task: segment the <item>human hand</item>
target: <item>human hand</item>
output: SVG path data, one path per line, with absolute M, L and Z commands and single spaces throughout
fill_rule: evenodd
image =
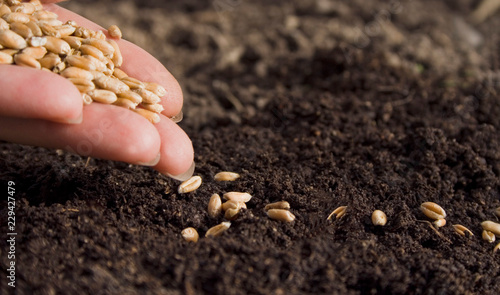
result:
M 184 131 L 169 118 L 181 112 L 183 97 L 179 84 L 160 62 L 140 48 L 124 40 L 116 40 L 120 47 L 124 62 L 121 68 L 132 77 L 162 85 L 167 91 L 161 102 L 165 109 L 161 115 L 161 121 L 154 125 L 138 114 L 118 106 L 95 103 L 82 107 L 82 95 L 70 81 L 58 75 L 48 72 L 30 68 L 11 65 L 0 65 L 0 139 L 16 143 L 68 150 L 86 156 L 125 162 L 152 167 L 158 171 L 179 180 L 183 180 L 191 176 L 194 169 L 192 143 Z M 58 14 L 61 21 L 74 20 L 81 26 L 95 30 L 103 29 L 86 19 L 54 4 L 45 4 L 44 8 Z M 41 2 L 48 3 L 61 2 L 56 0 Z

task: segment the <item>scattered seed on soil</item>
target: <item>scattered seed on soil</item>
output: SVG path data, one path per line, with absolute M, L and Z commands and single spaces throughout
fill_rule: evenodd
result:
M 217 194 L 213 194 L 210 199 L 208 205 L 208 210 L 207 210 L 210 217 L 215 218 L 217 218 L 220 214 L 222 209 L 221 206 L 222 204 L 220 196 Z
M 340 206 L 331 212 L 329 216 L 328 215 L 327 220 L 330 220 L 334 214 L 335 216 L 336 214 L 336 219 L 338 219 L 345 215 L 347 207 L 348 206 Z
M 213 236 L 213 237 L 222 235 L 226 230 L 230 228 L 231 224 L 230 222 L 223 222 L 211 228 L 206 232 L 205 237 L 208 237 Z
M 198 241 L 199 237 L 199 235 L 195 228 L 189 227 L 182 230 L 181 234 L 185 241 L 192 242 L 196 243 Z
M 433 223 L 437 228 L 442 227 L 446 225 L 446 219 L 442 218 L 442 219 L 435 220 Z
M 384 226 L 387 222 L 387 217 L 385 213 L 383 211 L 379 210 L 374 210 L 371 217 L 372 221 L 372 223 L 376 226 Z
M 236 219 L 238 216 L 240 212 L 241 208 L 236 209 L 230 208 L 225 211 L 224 218 L 231 221 Z
M 224 171 L 218 173 L 214 176 L 214 180 L 217 181 L 234 181 L 240 177 L 241 176 L 237 173 L 233 172 Z
M 500 243 L 499 243 L 494 247 L 493 252 L 494 253 L 496 253 L 500 248 Z
M 194 191 L 199 188 L 202 183 L 202 178 L 199 176 L 192 176 L 191 178 L 181 183 L 178 188 L 178 193 L 182 194 Z
M 272 219 L 285 222 L 290 222 L 294 221 L 295 217 L 290 211 L 282 209 L 271 209 L 267 211 L 267 215 Z
M 249 193 L 239 192 L 228 192 L 223 195 L 223 198 L 227 200 L 233 200 L 239 202 L 243 202 L 245 203 L 250 201 L 252 197 Z
M 277 202 L 271 203 L 266 205 L 264 209 L 266 211 L 270 210 L 271 209 L 283 209 L 287 210 L 290 209 L 290 205 L 288 202 L 284 201 L 279 201 Z
M 230 200 L 225 202 L 221 205 L 221 209 L 224 211 L 228 210 L 229 209 L 238 209 L 243 208 L 247 209 L 247 207 L 245 203 L 244 202 L 240 202 L 232 200 Z
M 457 224 L 452 226 L 454 227 L 454 228 L 457 233 L 463 236 L 466 236 L 466 232 L 467 233 L 472 236 L 474 236 L 474 234 L 468 229 L 465 226 Z
M 500 237 L 500 224 L 492 221 L 485 221 L 481 223 L 482 228 L 485 230 L 492 232 L 495 236 Z
M 483 240 L 487 241 L 487 242 L 491 243 L 495 242 L 496 238 L 494 234 L 492 232 L 485 230 L 482 231 L 482 236 Z
M 442 219 L 446 218 L 446 214 L 443 208 L 441 207 L 437 204 L 433 202 L 424 202 L 420 207 L 421 211 L 428 217 L 435 220 Z

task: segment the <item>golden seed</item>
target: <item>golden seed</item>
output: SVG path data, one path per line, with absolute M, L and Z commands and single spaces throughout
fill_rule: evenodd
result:
M 331 212 L 329 216 L 328 215 L 327 220 L 329 220 L 334 216 L 332 215 L 336 215 L 336 219 L 338 219 L 345 215 L 347 207 L 348 206 L 340 206 Z
M 92 99 L 87 93 L 83 93 L 82 96 L 83 104 L 86 105 L 90 105 L 93 101 Z
M 70 81 L 75 85 L 80 85 L 87 86 L 95 88 L 95 86 L 91 80 L 83 78 L 66 78 Z
M 485 230 L 492 232 L 495 236 L 500 237 L 500 224 L 492 221 L 485 221 L 481 223 L 482 228 Z
M 215 181 L 233 181 L 239 178 L 241 176 L 237 173 L 233 172 L 232 172 L 225 171 L 217 173 L 214 177 Z
M 114 47 L 109 43 L 103 40 L 95 38 L 87 38 L 82 40 L 82 44 L 83 43 L 87 45 L 91 45 L 95 47 L 101 51 L 104 55 L 106 57 L 112 57 L 115 51 Z
M 375 210 L 372 214 L 371 219 L 372 219 L 372 223 L 376 226 L 384 226 L 387 222 L 387 217 L 385 213 L 383 211 L 379 210 Z
M 54 13 L 46 10 L 40 10 L 38 11 L 37 11 L 32 14 L 34 18 L 35 18 L 39 20 L 44 20 L 57 19 L 58 15 Z
M 24 53 L 32 56 L 37 60 L 42 58 L 46 55 L 47 51 L 45 47 L 27 47 L 21 51 Z
M 107 38 L 105 34 L 100 30 L 94 32 L 93 36 L 90 37 L 98 39 L 102 40 L 106 40 Z
M 160 104 L 150 104 L 145 103 L 141 104 L 141 107 L 152 112 L 159 113 L 161 113 L 164 109 L 164 107 Z
M 10 29 L 19 35 L 26 39 L 33 37 L 33 34 L 31 30 L 26 24 L 20 23 L 15 22 L 10 25 Z
M 230 209 L 239 209 L 243 208 L 247 209 L 247 207 L 245 203 L 232 200 L 230 200 L 225 202 L 221 205 L 221 209 L 224 211 L 226 211 Z
M 118 99 L 112 104 L 114 105 L 122 107 L 129 109 L 135 109 L 137 105 L 138 104 L 136 104 L 130 100 L 125 98 L 118 97 Z
M 52 70 L 55 66 L 61 62 L 61 60 L 59 56 L 55 54 L 51 53 L 49 53 L 41 59 L 39 61 L 42 67 L 47 69 Z
M 219 216 L 221 212 L 221 199 L 219 195 L 217 194 L 213 194 L 210 199 L 208 205 L 208 215 L 213 218 L 215 218 Z
M 24 53 L 19 53 L 15 55 L 14 56 L 14 61 L 16 65 L 40 69 L 41 67 L 40 63 L 32 56 L 28 54 Z
M 61 37 L 65 37 L 70 36 L 74 32 L 76 28 L 70 25 L 65 24 L 58 26 L 54 27 L 54 29 L 58 32 Z
M 122 70 L 118 68 L 115 68 L 113 74 L 113 75 L 119 79 L 123 79 L 129 76 Z
M 229 208 L 231 209 L 226 210 L 224 216 L 227 220 L 233 221 L 234 220 L 238 217 L 240 210 L 241 209 L 235 209 Z
M 79 50 L 85 55 L 89 55 L 94 57 L 102 61 L 106 61 L 106 59 L 103 53 L 97 48 L 91 45 L 87 45 L 82 43 L 83 45 L 80 46 Z M 84 40 L 80 38 L 81 43 Z
M 178 189 L 178 193 L 181 194 L 191 192 L 199 188 L 202 183 L 202 178 L 199 176 L 194 176 L 189 179 L 181 183 Z
M 54 37 L 50 36 L 46 36 L 47 41 L 45 45 L 46 48 L 50 51 L 57 54 L 62 55 L 66 55 L 70 53 L 71 51 L 71 46 L 65 41 L 61 39 Z
M 89 59 L 82 56 L 72 55 L 68 56 L 67 56 L 65 60 L 69 65 L 70 66 L 81 68 L 88 71 L 92 71 L 96 70 L 96 67 L 94 63 L 90 60 Z
M 493 252 L 494 253 L 496 253 L 500 248 L 500 243 L 499 243 L 494 247 Z
M 251 200 L 252 197 L 253 196 L 248 193 L 240 192 L 228 192 L 223 195 L 223 198 L 227 200 L 231 200 L 245 203 Z
M 465 233 L 467 232 L 469 235 L 474 236 L 474 234 L 468 229 L 465 226 L 457 224 L 452 226 L 454 227 L 454 228 L 457 233 L 463 236 L 467 235 Z
M 35 6 L 31 3 L 20 3 L 20 4 L 12 6 L 10 11 L 22 13 L 29 15 L 30 15 L 36 11 Z
M 60 74 L 66 67 L 66 63 L 62 62 L 60 62 L 56 64 L 52 70 L 55 73 Z
M 136 104 L 136 105 L 142 102 L 142 97 L 138 94 L 132 91 L 128 91 L 118 94 L 119 97 L 125 98 L 130 100 Z
M 145 87 L 144 83 L 137 79 L 131 77 L 125 76 L 127 77 L 119 78 L 119 79 L 130 87 L 130 89 L 140 89 L 140 88 L 144 89 Z M 115 73 L 117 69 L 115 68 L 114 73 L 115 77 L 117 75 Z
M 0 64 L 9 64 L 13 63 L 13 57 L 11 55 L 0 51 Z
M 267 211 L 267 215 L 272 219 L 285 222 L 292 222 L 295 218 L 295 217 L 290 211 L 282 209 L 271 209 Z
M 92 36 L 92 31 L 89 29 L 82 27 L 76 27 L 75 32 L 73 34 L 74 36 L 84 38 L 90 38 L 91 34 Z
M 487 241 L 487 242 L 491 243 L 495 242 L 496 238 L 494 234 L 492 232 L 485 230 L 482 231 L 482 236 L 483 240 Z
M 160 103 L 161 101 L 160 97 L 159 97 L 152 92 L 145 89 L 134 89 L 136 90 L 132 90 L 137 93 L 142 97 L 142 101 L 145 103 L 149 103 L 152 104 L 156 103 Z
M 68 67 L 62 71 L 61 74 L 63 77 L 68 78 L 81 78 L 89 80 L 91 80 L 94 78 L 93 77 L 92 73 L 86 70 L 82 69 L 78 67 Z
M 127 85 L 116 78 L 108 76 L 102 76 L 95 79 L 94 78 L 94 83 L 95 83 L 97 87 L 104 89 L 109 90 L 117 94 L 123 93 L 130 90 L 130 89 Z
M 433 223 L 437 228 L 442 227 L 446 225 L 446 219 L 442 218 L 442 219 L 435 220 Z
M 10 30 L 4 30 L 0 31 L 0 44 L 7 48 L 18 49 L 22 49 L 26 47 L 27 47 L 27 43 L 23 37 L 14 32 Z
M 110 104 L 114 103 L 117 99 L 117 97 L 115 93 L 111 91 L 100 89 L 95 89 L 86 93 L 95 101 L 98 102 L 105 104 Z
M 120 67 L 123 63 L 123 58 L 119 47 L 116 41 L 110 39 L 106 41 L 114 48 L 114 52 L 111 58 L 112 61 L 115 67 Z
M 0 52 L 2 52 L 9 55 L 14 56 L 14 54 L 18 53 L 20 51 L 16 49 L 2 49 Z
M 49 25 L 46 21 L 40 21 L 36 23 L 40 28 L 44 35 L 53 37 L 58 38 L 62 37 L 58 30 L 56 30 L 53 26 Z
M 19 22 L 20 23 L 28 23 L 30 20 L 29 16 L 23 13 L 15 12 L 10 12 L 12 13 L 7 13 L 2 16 L 3 19 L 9 23 Z
M 118 26 L 114 25 L 111 25 L 108 29 L 108 33 L 112 38 L 121 39 L 122 37 L 122 33 Z
M 290 209 L 290 205 L 288 202 L 284 201 L 278 201 L 280 202 L 276 202 L 268 204 L 265 206 L 264 210 L 267 211 L 271 209 L 286 209 L 286 210 Z
M 10 26 L 4 19 L 0 18 L 0 30 L 9 30 Z
M 36 23 L 35 21 L 31 21 L 25 24 L 25 25 L 30 28 L 31 32 L 32 32 L 33 36 L 40 37 L 44 36 L 43 35 L 43 33 L 40 28 Z
M 2 17 L 4 15 L 12 12 L 10 8 L 5 4 L 0 4 L 0 17 Z
M 133 110 L 135 112 L 142 116 L 149 121 L 154 124 L 160 122 L 161 118 L 157 113 L 149 111 L 145 109 L 141 108 L 137 108 Z
M 192 242 L 196 243 L 198 241 L 199 237 L 199 235 L 195 228 L 189 227 L 182 230 L 181 234 L 185 241 Z
M 442 219 L 446 218 L 446 214 L 443 208 L 441 207 L 437 204 L 433 202 L 424 202 L 420 207 L 421 211 L 428 217 L 435 220 Z
M 68 43 L 71 47 L 71 48 L 76 49 L 80 49 L 80 48 L 82 45 L 82 39 L 78 37 L 72 36 L 66 36 L 61 38 Z
M 166 95 L 167 93 L 166 89 L 162 86 L 156 83 L 152 82 L 147 82 L 146 84 L 145 82 L 146 89 L 152 92 L 159 97 L 162 97 Z
M 223 222 L 211 228 L 206 232 L 205 237 L 209 237 L 211 236 L 213 237 L 222 235 L 226 230 L 230 228 L 231 224 L 230 222 Z
M 33 47 L 42 47 L 46 45 L 47 43 L 47 38 L 45 37 L 32 37 L 28 39 L 28 41 L 29 45 Z

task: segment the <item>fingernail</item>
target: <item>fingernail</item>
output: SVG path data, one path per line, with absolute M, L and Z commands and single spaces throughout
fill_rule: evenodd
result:
M 183 114 L 182 109 L 179 113 L 169 118 L 175 123 L 180 123 L 178 122 L 182 121 L 183 117 Z
M 160 152 L 152 161 L 144 163 L 140 162 L 136 163 L 139 165 L 146 166 L 154 166 L 159 163 L 161 155 Z
M 168 176 L 170 176 L 169 177 L 179 181 L 184 181 L 188 179 L 193 175 L 195 168 L 195 163 L 193 162 L 191 166 L 187 171 L 183 173 L 178 175 L 174 175 L 167 173 L 164 174 Z
M 83 119 L 83 113 L 79 113 L 81 114 L 76 118 L 70 119 L 65 120 L 66 123 L 71 124 L 78 124 L 82 123 Z

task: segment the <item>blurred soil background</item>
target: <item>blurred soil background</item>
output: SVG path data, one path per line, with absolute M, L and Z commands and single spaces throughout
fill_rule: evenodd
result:
M 92 159 L 57 151 L 0 142 L 0 178 L 17 182 L 17 294 L 498 294 L 500 290 L 500 252 L 493 253 L 494 246 L 481 239 L 481 221 L 499 221 L 493 209 L 499 207 L 500 171 L 500 12 L 482 20 L 472 16 L 480 0 L 421 1 L 352 1 L 140 0 L 68 1 L 64 6 L 106 27 L 116 23 L 127 38 L 157 57 L 179 81 L 185 94 L 184 120 L 180 124 L 192 138 L 196 156 L 197 172 L 205 181 L 198 191 L 184 195 L 176 194 L 178 183 L 145 167 Z M 226 233 L 217 238 L 204 238 L 205 231 L 224 220 L 210 218 L 205 210 L 211 194 L 242 190 L 255 196 Z M 418 207 L 425 201 L 435 201 L 447 211 L 447 225 L 435 232 Z M 286 199 L 297 218 L 292 224 L 269 220 L 263 210 L 267 203 Z M 216 183 L 212 175 L 223 170 L 239 172 L 242 178 L 233 183 Z M 182 229 L 191 225 L 201 233 L 198 244 L 187 243 L 179 236 Z M 372 226 L 370 215 L 377 208 L 389 216 L 385 227 Z M 331 211 L 340 206 L 348 206 L 346 215 L 338 220 L 326 220 Z M 7 269 L 6 238 L 0 242 L 0 266 Z M 454 232 L 452 224 L 462 224 L 475 234 L 463 237 Z M 1 294 L 8 294 L 5 275 L 1 275 Z M 2 204 L 2 229 L 6 213 Z

